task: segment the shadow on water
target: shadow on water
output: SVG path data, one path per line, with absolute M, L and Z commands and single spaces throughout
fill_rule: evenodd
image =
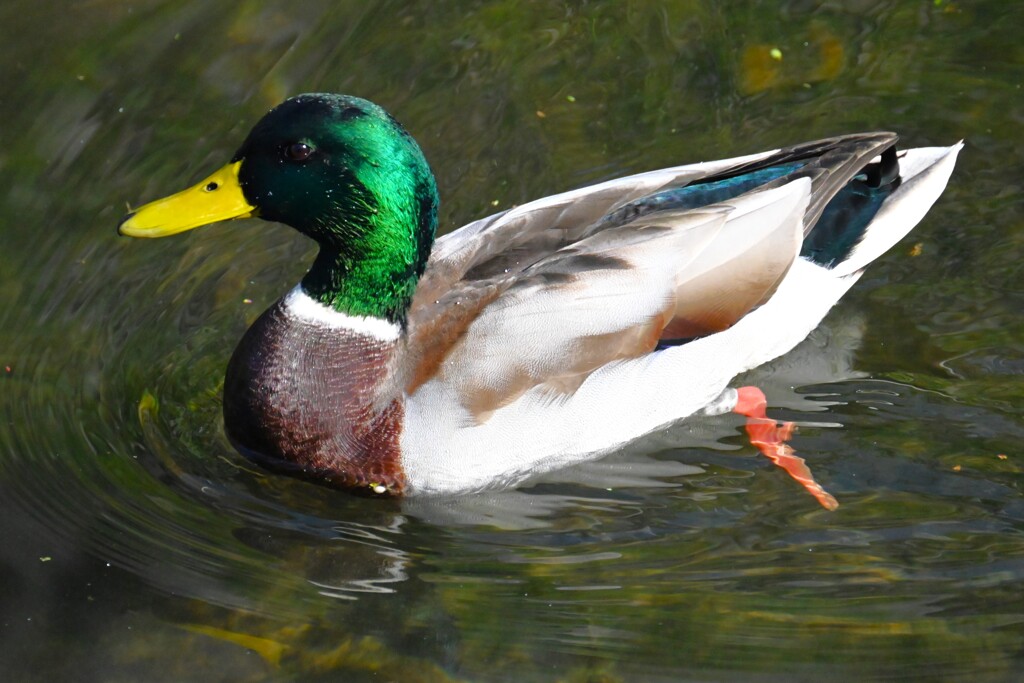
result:
M 1024 520 L 1020 478 L 1024 360 L 1021 273 L 1024 56 L 1015 32 L 1022 9 L 994 0 L 966 3 L 865 2 L 843 9 L 826 4 L 606 3 L 373 4 L 160 2 L 9 5 L 0 12 L 0 34 L 13 56 L 0 68 L 7 90 L 0 157 L 0 499 L 0 670 L 5 680 L 539 680 L 562 681 L 705 680 L 1009 680 L 1022 668 Z M 265 108 L 288 94 L 314 89 L 340 90 L 372 98 L 392 110 L 422 142 L 442 186 L 444 229 L 518 202 L 601 179 L 690 160 L 729 156 L 838 132 L 891 126 L 915 144 L 970 142 L 947 195 L 915 234 L 876 265 L 801 348 L 740 380 L 765 386 L 773 416 L 800 424 L 794 445 L 842 506 L 829 514 L 746 444 L 738 419 L 728 415 L 677 425 L 608 458 L 549 475 L 519 488 L 459 498 L 371 501 L 268 475 L 235 455 L 222 434 L 219 395 L 226 358 L 248 324 L 301 275 L 312 250 L 288 230 L 252 221 L 151 243 L 119 241 L 113 234 L 125 197 L 137 202 L 178 189 L 224 161 Z

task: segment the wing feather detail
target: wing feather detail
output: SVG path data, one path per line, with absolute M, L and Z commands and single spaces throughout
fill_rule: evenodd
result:
M 718 330 L 729 326 L 770 295 L 797 255 L 803 231 L 802 217 L 809 199 L 810 181 L 799 178 L 783 186 L 746 195 L 733 202 L 695 210 L 659 213 L 598 232 L 560 249 L 513 274 L 488 280 L 486 301 L 476 308 L 449 299 L 447 309 L 462 309 L 448 318 L 458 335 L 439 362 L 436 356 L 420 361 L 410 391 L 432 376 L 450 384 L 478 422 L 538 385 L 557 395 L 570 395 L 594 370 L 613 362 L 649 354 L 667 332 L 684 323 L 690 329 Z M 462 297 L 481 288 L 456 287 L 445 297 Z
M 591 372 L 606 364 L 647 354 L 659 345 L 720 333 L 769 300 L 789 270 L 826 205 L 857 174 L 883 173 L 896 136 L 890 133 L 865 133 L 821 140 L 759 154 L 643 173 L 548 197 L 475 222 L 437 240 L 408 315 L 407 366 L 399 377 L 409 395 L 434 377 L 450 383 L 478 421 L 535 387 L 550 389 L 554 398 L 572 393 Z

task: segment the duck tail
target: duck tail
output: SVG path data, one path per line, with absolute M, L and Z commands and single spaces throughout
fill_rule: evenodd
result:
M 828 269 L 836 277 L 856 275 L 898 242 L 917 225 L 946 187 L 958 154 L 964 145 L 962 141 L 950 147 L 916 148 L 898 152 L 894 146 L 888 147 L 834 196 L 825 207 L 819 219 L 805 238 L 801 252 L 802 257 Z

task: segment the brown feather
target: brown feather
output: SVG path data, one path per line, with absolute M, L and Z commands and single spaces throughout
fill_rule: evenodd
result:
M 406 381 L 405 392 L 410 395 L 437 373 L 450 350 L 460 341 L 481 310 L 494 301 L 504 289 L 497 282 L 482 288 L 466 288 L 443 297 L 433 304 L 438 310 L 436 315 L 424 316 L 421 324 L 410 327 L 407 344 L 410 351 L 409 373 Z
M 534 387 L 543 386 L 557 395 L 574 392 L 594 370 L 614 361 L 638 357 L 655 349 L 658 341 L 701 337 L 727 329 L 770 298 L 798 255 L 801 241 L 831 197 L 874 156 L 892 144 L 896 137 L 885 132 L 825 139 L 723 166 L 721 162 L 683 167 L 669 174 L 633 177 L 592 190 L 554 198 L 477 221 L 459 231 L 458 239 L 439 238 L 408 314 L 409 363 L 403 374 L 406 391 L 412 394 L 433 377 L 443 377 L 461 397 L 466 408 L 481 422 Z M 535 357 L 523 352 L 514 329 L 499 321 L 505 316 L 511 324 L 519 310 L 533 311 L 525 295 L 533 291 L 566 292 L 565 306 L 594 305 L 584 280 L 596 271 L 647 267 L 643 255 L 634 260 L 625 256 L 660 243 L 680 251 L 676 283 L 665 291 L 665 303 L 641 323 L 625 322 L 617 329 L 582 337 L 564 346 L 564 352 Z M 730 203 L 695 210 L 634 201 L 666 189 L 727 178 L 789 161 L 805 162 L 801 168 L 763 186 L 767 189 L 784 186 L 798 178 L 810 179 L 811 197 L 804 221 L 792 217 L 776 229 L 766 229 L 753 245 L 739 231 L 715 244 L 714 228 L 692 223 L 702 212 L 729 211 Z M 486 333 L 497 335 L 496 343 L 481 349 L 471 339 Z M 495 359 L 495 346 L 507 350 L 508 358 Z M 746 250 L 731 254 L 738 243 Z M 474 332 L 482 318 L 490 321 Z M 711 252 L 711 264 L 700 261 Z
M 462 403 L 471 413 L 478 424 L 485 422 L 496 410 L 513 402 L 528 391 L 538 386 L 546 388 L 556 395 L 572 395 L 596 369 L 616 361 L 640 357 L 655 349 L 668 317 L 668 308 L 663 314 L 653 317 L 644 324 L 603 334 L 580 337 L 574 344 L 571 355 L 561 359 L 562 365 L 555 371 L 546 365 L 542 373 L 516 362 L 513 357 L 509 359 L 512 370 L 499 378 L 488 377 L 464 386 Z M 509 355 L 515 354 L 512 348 Z
M 316 481 L 369 492 L 381 485 L 387 494 L 400 494 L 406 486 L 400 459 L 400 439 L 404 409 L 402 400 L 391 398 L 381 401 L 381 389 L 387 385 L 397 344 L 311 323 L 290 315 L 281 301 L 261 315 L 248 331 L 231 357 L 225 382 L 224 416 L 227 434 L 237 448 L 251 458 L 273 469 L 284 470 Z

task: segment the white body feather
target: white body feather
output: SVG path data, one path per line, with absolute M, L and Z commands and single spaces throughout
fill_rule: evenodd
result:
M 359 335 L 365 335 L 384 342 L 391 342 L 397 340 L 402 332 L 401 326 L 384 319 L 362 316 L 353 316 L 338 311 L 315 300 L 306 293 L 301 285 L 297 285 L 283 299 L 284 306 L 289 314 L 303 321 L 332 329 L 349 331 Z
M 693 212 L 692 223 L 655 242 L 637 244 L 635 253 L 619 253 L 639 268 L 581 278 L 579 286 L 550 291 L 522 289 L 485 310 L 470 328 L 462 351 L 453 352 L 436 375 L 406 397 L 405 422 L 401 440 L 402 463 L 410 493 L 462 492 L 512 484 L 528 476 L 603 455 L 637 438 L 696 413 L 720 396 L 734 376 L 788 352 L 809 334 L 870 263 L 891 247 L 917 224 L 944 189 L 962 143 L 949 148 L 919 148 L 905 152 L 900 161 L 902 182 L 886 200 L 847 259 L 830 270 L 797 256 L 771 299 L 725 330 L 682 345 L 606 365 L 593 372 L 571 394 L 559 394 L 537 385 L 479 421 L 461 402 L 467 378 L 487 376 L 488 368 L 533 356 L 525 346 L 567 347 L 573 338 L 638 322 L 658 313 L 670 292 L 643 287 L 646 283 L 669 282 L 680 267 L 680 253 L 694 253 L 707 264 L 765 239 L 790 245 L 790 260 L 799 252 L 811 183 L 804 179 Z M 738 160 L 725 160 L 636 176 L 526 204 L 500 217 L 503 222 L 618 184 L 635 183 L 640 196 L 689 168 L 727 167 Z M 457 240 L 439 240 L 434 252 L 443 259 L 471 243 L 476 225 L 467 226 Z M 664 241 L 683 243 L 684 249 L 674 252 Z M 693 265 L 687 276 L 699 275 L 700 265 Z M 475 338 L 490 340 L 487 344 L 474 344 Z M 771 153 L 743 158 L 754 161 Z

